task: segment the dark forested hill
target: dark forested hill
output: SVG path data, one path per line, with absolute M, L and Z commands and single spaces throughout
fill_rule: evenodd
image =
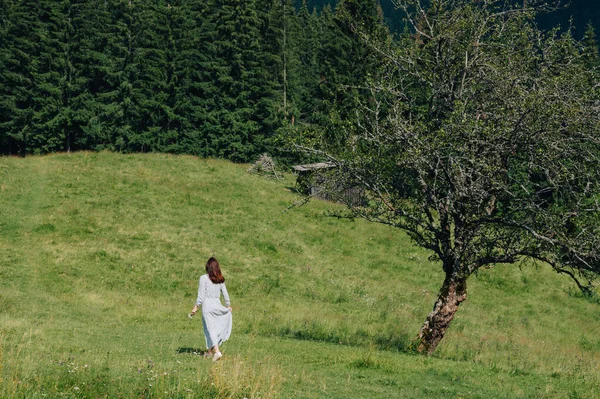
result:
M 368 50 L 360 44 L 348 21 L 359 21 L 371 34 L 388 35 L 375 0 L 347 0 L 334 8 L 321 6 L 319 13 L 289 0 L 0 0 L 0 154 L 38 154 L 50 152 L 105 149 L 126 152 L 171 152 L 225 158 L 236 161 L 251 161 L 264 152 L 274 153 L 279 149 L 276 139 L 283 128 L 293 124 L 320 125 L 327 122 L 330 104 L 344 104 L 350 109 L 349 97 L 339 87 L 360 84 L 364 77 L 374 72 L 368 60 Z
M 0 154 L 21 154 L 104 149 L 126 152 L 170 152 L 224 158 L 236 161 L 251 161 L 264 152 L 277 152 L 281 148 L 279 139 L 289 126 L 305 126 L 327 129 L 333 106 L 342 120 L 352 109 L 362 82 L 379 73 L 367 46 L 361 43 L 355 27 L 379 41 L 389 37 L 389 31 L 402 32 L 402 15 L 389 0 L 0 0 Z M 591 1 L 572 0 L 572 7 L 539 17 L 541 25 L 566 27 L 571 16 L 576 27 L 576 37 L 581 38 L 588 22 L 592 21 L 600 33 L 600 11 Z M 591 29 L 588 34 L 589 48 L 596 48 Z

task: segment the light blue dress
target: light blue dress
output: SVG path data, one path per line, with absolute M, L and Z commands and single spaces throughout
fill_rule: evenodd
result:
M 215 344 L 219 345 L 229 339 L 232 328 L 232 314 L 227 307 L 230 306 L 230 299 L 225 284 L 214 284 L 209 278 L 207 274 L 200 276 L 198 294 L 196 306 L 202 306 L 202 319 L 207 348 L 212 348 Z M 222 305 L 220 298 L 222 292 L 225 303 L 225 306 Z

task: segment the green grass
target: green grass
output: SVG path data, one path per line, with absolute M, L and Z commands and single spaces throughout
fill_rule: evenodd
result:
M 470 280 L 468 297 L 434 356 L 411 355 L 406 349 L 434 302 L 442 277 L 439 265 L 428 261 L 428 253 L 412 245 L 405 234 L 389 227 L 328 217 L 332 204 L 318 201 L 284 211 L 294 200 L 292 175 L 279 182 L 246 173 L 247 165 L 167 155 L 122 155 L 107 153 L 79 153 L 22 158 L 0 158 L 0 398 L 215 398 L 586 398 L 600 397 L 600 303 L 577 293 L 572 283 L 543 265 L 504 266 L 483 270 Z M 223 348 L 225 359 L 215 365 L 192 352 L 204 349 L 201 320 L 186 317 L 195 299 L 198 279 L 213 250 L 223 267 L 234 310 L 234 332 Z

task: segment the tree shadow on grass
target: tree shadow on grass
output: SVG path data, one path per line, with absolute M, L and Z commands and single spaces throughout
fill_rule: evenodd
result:
M 328 330 L 317 323 L 313 323 L 296 329 L 288 327 L 279 329 L 277 335 L 298 340 L 313 341 L 333 343 L 357 347 L 365 347 L 373 345 L 379 350 L 392 351 L 410 354 L 414 354 L 413 337 L 407 333 L 398 331 L 392 332 L 384 332 L 374 335 L 370 335 L 366 331 L 358 329 L 357 331 L 350 333 L 345 333 Z
M 175 351 L 179 354 L 190 354 L 199 355 L 203 355 L 208 351 L 199 348 L 185 347 L 180 347 Z

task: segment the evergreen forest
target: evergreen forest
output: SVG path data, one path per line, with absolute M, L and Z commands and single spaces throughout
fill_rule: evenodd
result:
M 373 50 L 361 43 L 357 30 L 381 41 L 401 36 L 397 22 L 402 20 L 386 2 L 382 8 L 377 0 L 300 1 L 274 0 L 0 0 L 0 154 L 16 155 L 85 150 L 107 150 L 125 152 L 158 152 L 181 153 L 246 162 L 265 152 L 277 155 L 281 145 L 278 138 L 292 129 L 309 126 L 325 129 L 333 112 L 340 119 L 350 110 L 361 83 L 378 72 L 370 54 Z M 589 25 L 586 34 L 591 47 L 596 47 L 593 26 Z

